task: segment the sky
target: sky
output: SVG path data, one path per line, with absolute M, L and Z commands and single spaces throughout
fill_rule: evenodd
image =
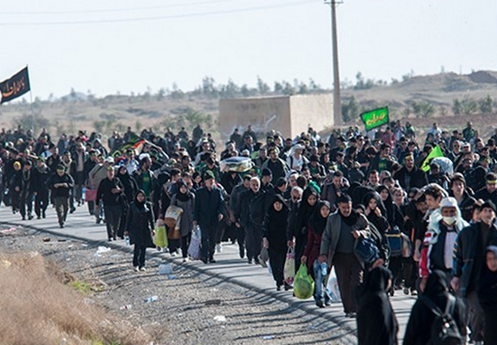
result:
M 20 0 L 3 3 L 0 9 L 0 31 L 2 35 L 0 54 L 0 81 L 7 78 L 28 64 L 33 97 L 45 99 L 51 94 L 57 97 L 68 94 L 71 88 L 81 92 L 91 91 L 95 95 L 142 93 L 149 88 L 154 92 L 162 88 L 172 88 L 173 83 L 186 92 L 200 85 L 203 77 L 210 76 L 218 83 L 227 83 L 229 79 L 240 85 L 256 86 L 258 75 L 271 86 L 277 81 L 298 79 L 307 82 L 311 78 L 321 86 L 331 88 L 332 78 L 330 7 L 319 0 L 198 0 L 90 0 L 84 1 L 40 0 Z M 436 74 L 442 70 L 468 74 L 473 70 L 497 70 L 497 0 L 345 0 L 337 8 L 339 55 L 341 79 L 354 82 L 359 71 L 367 78 L 390 80 L 412 72 L 416 75 Z

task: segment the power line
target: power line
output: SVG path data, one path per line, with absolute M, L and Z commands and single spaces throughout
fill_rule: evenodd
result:
M 209 1 L 202 1 L 185 3 L 143 7 L 129 8 L 104 9 L 88 10 L 72 10 L 50 11 L 9 11 L 5 12 L 0 10 L 0 15 L 42 15 L 65 14 L 84 14 L 97 13 L 120 12 L 126 12 L 144 10 L 150 10 L 170 8 L 186 7 L 190 6 L 201 5 L 207 5 L 230 2 L 237 1 L 239 0 L 213 0 Z
M 295 6 L 314 3 L 314 1 L 306 0 L 304 1 L 296 1 L 283 4 L 243 8 L 227 10 L 210 11 L 194 13 L 173 15 L 157 16 L 134 18 L 112 19 L 99 20 L 77 21 L 44 22 L 0 22 L 0 26 L 41 26 L 64 25 L 75 25 L 98 24 L 113 23 L 136 22 L 150 21 L 172 19 L 187 18 L 203 16 L 208 16 L 255 11 Z

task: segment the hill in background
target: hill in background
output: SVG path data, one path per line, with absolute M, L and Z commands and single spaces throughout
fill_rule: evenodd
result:
M 101 98 L 93 96 L 90 91 L 83 93 L 72 90 L 70 94 L 60 98 L 51 97 L 46 100 L 36 99 L 32 106 L 35 122 L 35 131 L 45 127 L 55 134 L 74 133 L 80 129 L 99 132 L 106 136 L 114 130 L 124 132 L 128 126 L 137 131 L 152 127 L 158 134 L 170 127 L 177 132 L 183 126 L 190 130 L 198 123 L 218 137 L 218 104 L 220 98 L 235 98 L 259 96 L 323 93 L 331 91 L 317 85 L 311 80 L 307 83 L 296 80 L 289 82 L 277 82 L 271 87 L 259 78 L 256 87 L 239 86 L 230 81 L 226 84 L 217 85 L 212 78 L 207 77 L 202 80 L 202 85 L 193 91 L 182 91 L 175 87 L 171 90 L 162 89 L 155 93 L 148 91 L 143 94 L 119 95 L 109 95 Z M 497 72 L 489 71 L 478 71 L 467 75 L 460 75 L 453 73 L 443 73 L 426 76 L 405 75 L 402 79 L 388 82 L 365 79 L 358 73 L 355 84 L 343 85 L 342 92 L 343 117 L 347 125 L 360 124 L 359 117 L 360 112 L 381 106 L 389 105 L 392 119 L 408 119 L 421 131 L 426 130 L 436 118 L 445 129 L 463 128 L 466 121 L 472 120 L 477 128 L 482 128 L 487 132 L 492 131 L 497 105 Z M 24 100 L 19 103 L 4 104 L 0 109 L 0 127 L 11 128 L 19 124 L 26 128 L 32 128 L 31 106 Z

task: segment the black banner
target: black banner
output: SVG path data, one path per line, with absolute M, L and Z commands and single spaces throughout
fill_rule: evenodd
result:
M 10 78 L 0 83 L 0 91 L 2 96 L 0 104 L 10 101 L 16 98 L 21 96 L 29 91 L 30 91 L 30 86 L 28 72 L 28 67 L 25 68 Z

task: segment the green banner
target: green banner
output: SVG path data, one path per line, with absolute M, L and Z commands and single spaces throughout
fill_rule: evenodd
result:
M 361 113 L 361 118 L 365 125 L 366 131 L 376 128 L 389 123 L 389 118 L 388 107 L 383 107 L 385 108 L 381 108 Z

